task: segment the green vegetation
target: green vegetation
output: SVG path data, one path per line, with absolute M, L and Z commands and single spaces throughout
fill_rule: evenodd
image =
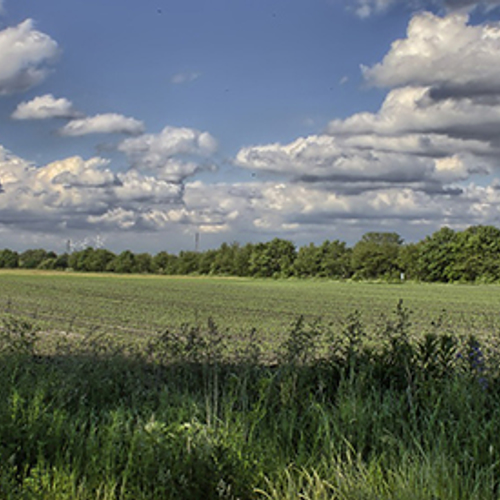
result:
M 339 282 L 324 280 L 270 280 L 245 278 L 185 277 L 96 274 L 12 270 L 0 272 L 0 310 L 30 319 L 36 319 L 44 331 L 112 334 L 113 338 L 136 339 L 168 327 L 179 328 L 185 323 L 204 325 L 210 316 L 223 329 L 229 329 L 234 337 L 238 337 L 255 327 L 262 341 L 273 343 L 287 330 L 290 324 L 301 314 L 310 322 L 318 318 L 338 328 L 342 328 L 342 319 L 355 310 L 359 310 L 368 329 L 375 330 L 385 321 L 384 317 L 401 298 L 412 311 L 412 330 L 418 335 L 427 328 L 431 321 L 441 321 L 443 330 L 459 334 L 471 332 L 487 336 L 494 334 L 500 327 L 498 312 L 500 289 L 497 285 L 433 285 L 408 283 L 393 285 L 381 283 Z
M 491 500 L 500 498 L 500 356 L 498 310 L 499 287 L 495 285 L 395 284 L 319 280 L 152 276 L 12 270 L 0 272 L 0 496 L 7 500 L 163 500 L 167 499 L 316 500 Z
M 415 338 L 410 335 L 412 315 L 400 301 L 378 330 L 377 338 L 369 334 L 359 313 L 349 314 L 341 329 L 297 317 L 270 356 L 263 349 L 254 330 L 234 345 L 232 335 L 209 320 L 205 326 L 187 325 L 179 329 L 162 329 L 143 346 L 129 347 L 126 353 L 117 345 L 88 337 L 81 342 L 68 335 L 46 352 L 44 335 L 30 322 L 6 315 L 0 326 L 0 458 L 0 497 L 7 500 L 245 499 L 440 500 L 500 499 L 500 350 L 495 338 L 481 341 L 472 334 L 460 336 L 442 331 L 436 323 Z
M 500 229 L 492 226 L 473 226 L 457 232 L 445 227 L 417 243 L 404 244 L 399 234 L 388 232 L 371 232 L 366 234 L 351 248 L 339 240 L 325 242 L 318 246 L 312 243 L 297 250 L 292 242 L 277 238 L 265 243 L 241 245 L 223 243 L 219 249 L 202 252 L 182 251 L 177 256 L 163 251 L 154 256 L 145 253 L 135 254 L 126 250 L 117 255 L 107 250 L 88 248 L 68 254 L 57 255 L 42 249 L 28 250 L 20 254 L 8 249 L 0 251 L 0 268 L 12 268 L 59 270 L 67 269 L 82 272 L 100 272 L 178 275 L 199 275 L 284 278 L 293 277 L 315 277 L 342 280 L 380 280 L 392 282 L 400 281 L 402 276 L 407 280 L 429 282 L 464 282 L 491 283 L 500 281 Z

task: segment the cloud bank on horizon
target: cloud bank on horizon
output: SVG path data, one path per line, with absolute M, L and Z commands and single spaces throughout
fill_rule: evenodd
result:
M 202 233 L 214 245 L 233 240 L 264 240 L 278 235 L 300 243 L 338 238 L 355 240 L 368 230 L 396 230 L 407 239 L 419 238 L 445 225 L 460 227 L 475 224 L 498 224 L 500 215 L 500 183 L 498 176 L 500 145 L 500 22 L 492 20 L 473 25 L 466 10 L 475 7 L 490 9 L 500 4 L 496 1 L 447 0 L 438 4 L 448 12 L 421 11 L 410 16 L 404 38 L 395 40 L 379 61 L 367 66 L 358 61 L 364 85 L 386 93 L 377 111 L 359 111 L 342 118 L 331 117 L 325 129 L 284 142 L 270 140 L 249 146 L 242 137 L 234 155 L 228 158 L 221 139 L 208 130 L 165 123 L 159 132 L 148 131 L 147 121 L 116 112 L 83 113 L 84 105 L 52 90 L 46 81 L 40 94 L 36 91 L 58 63 L 62 47 L 29 18 L 0 31 L 0 96 L 16 96 L 17 104 L 4 119 L 19 127 L 31 124 L 52 126 L 55 141 L 73 141 L 78 152 L 78 141 L 100 141 L 104 135 L 112 142 L 105 147 L 95 142 L 96 151 L 88 157 L 78 153 L 38 165 L 0 143 L 0 231 L 4 246 L 52 245 L 83 234 L 106 234 L 117 248 L 129 247 L 155 252 L 166 240 L 169 251 L 184 248 L 194 232 Z M 389 9 L 396 0 L 359 0 L 356 13 L 363 18 Z M 196 80 L 200 72 L 180 73 L 165 82 L 183 91 L 181 84 Z

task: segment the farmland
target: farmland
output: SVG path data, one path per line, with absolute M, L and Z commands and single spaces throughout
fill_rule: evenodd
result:
M 500 360 L 498 309 L 500 287 L 361 283 L 348 282 L 133 276 L 7 271 L 0 273 L 0 497 L 9 500 L 162 500 L 166 499 L 327 500 L 495 500 L 500 498 Z
M 373 326 L 392 311 L 400 299 L 412 312 L 413 331 L 424 331 L 441 316 L 448 327 L 457 333 L 470 332 L 494 332 L 500 324 L 498 309 L 500 302 L 500 286 L 486 285 L 421 285 L 409 283 L 394 285 L 373 283 L 335 282 L 327 280 L 274 280 L 243 278 L 178 277 L 53 273 L 26 271 L 2 271 L 0 275 L 0 311 L 33 318 L 42 323 L 45 329 L 87 331 L 95 328 L 118 335 L 125 333 L 141 335 L 152 333 L 167 327 L 178 327 L 183 323 L 204 324 L 210 316 L 217 325 L 236 334 L 256 328 L 263 337 L 272 338 L 283 333 L 300 314 L 309 320 L 320 318 L 324 321 L 338 324 L 350 313 L 358 309 L 366 324 Z

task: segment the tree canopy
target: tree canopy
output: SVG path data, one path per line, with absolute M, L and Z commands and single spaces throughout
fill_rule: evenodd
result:
M 117 255 L 109 250 L 89 248 L 67 254 L 60 254 L 42 249 L 32 249 L 19 253 L 8 249 L 0 250 L 0 268 L 51 269 L 70 269 L 81 272 L 152 273 L 174 275 L 196 274 L 211 275 L 285 278 L 292 277 L 303 278 L 316 277 L 325 278 L 399 281 L 402 273 L 408 279 L 429 282 L 500 282 L 500 229 L 493 226 L 472 226 L 462 231 L 457 231 L 444 227 L 418 242 L 405 244 L 396 232 L 368 232 L 352 247 L 339 240 L 327 240 L 319 245 L 312 243 L 298 248 L 289 240 L 277 238 L 261 243 L 241 245 L 237 242 L 223 243 L 219 248 L 202 251 L 182 251 L 177 255 L 162 251 L 153 256 L 147 253 L 135 254 L 128 249 Z

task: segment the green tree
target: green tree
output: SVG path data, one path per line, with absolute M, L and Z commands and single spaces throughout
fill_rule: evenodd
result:
M 107 270 L 109 264 L 117 257 L 114 253 L 106 249 L 96 249 L 89 253 L 86 260 L 84 264 L 88 271 L 95 272 L 103 272 Z
M 500 279 L 500 229 L 493 226 L 479 226 L 472 226 L 461 232 L 456 233 L 453 246 L 453 261 L 448 267 L 446 271 L 447 278 L 451 281 L 465 281 L 470 282 L 478 280 L 490 282 Z
M 217 250 L 207 250 L 207 251 L 200 253 L 198 264 L 198 271 L 200 274 L 207 275 L 211 273 L 213 263 L 215 259 L 217 254 Z
M 109 271 L 125 274 L 128 273 L 133 273 L 135 269 L 135 256 L 130 250 L 125 250 L 117 256 L 108 264 L 107 269 Z
M 17 268 L 19 265 L 19 255 L 17 252 L 7 249 L 3 249 L 5 250 L 0 251 L 0 268 Z
M 331 241 L 327 240 L 319 247 L 321 258 L 319 276 L 339 279 L 344 279 L 348 278 L 352 275 L 351 262 L 351 256 L 352 250 L 347 247 L 346 243 L 338 240 Z
M 235 263 L 236 255 L 239 249 L 239 243 L 233 243 L 230 245 L 224 242 L 220 247 L 215 253 L 213 261 L 211 265 L 211 273 L 218 275 L 231 275 L 235 274 Z
M 69 267 L 69 263 L 68 262 L 69 256 L 66 252 L 62 254 L 58 255 L 55 261 L 54 265 L 54 269 L 56 269 L 63 270 L 68 268 Z
M 430 282 L 445 282 L 449 281 L 451 267 L 454 263 L 456 247 L 456 232 L 447 227 L 444 227 L 427 237 L 421 242 L 420 254 L 418 258 L 418 272 L 422 280 Z
M 45 260 L 49 258 L 55 258 L 58 256 L 53 252 L 49 252 L 43 249 L 30 249 L 20 254 L 19 259 L 19 267 L 27 269 L 35 269 Z
M 293 275 L 300 277 L 311 277 L 320 275 L 321 270 L 322 256 L 321 249 L 317 247 L 314 243 L 310 243 L 309 245 L 300 247 L 297 253 L 293 266 Z
M 355 278 L 367 279 L 386 278 L 394 278 L 399 274 L 400 270 L 398 264 L 398 255 L 403 241 L 397 233 L 391 232 L 370 232 L 365 234 L 362 238 L 353 248 L 351 258 L 351 263 Z
M 182 275 L 194 274 L 199 272 L 199 267 L 200 253 L 193 251 L 181 251 L 179 254 L 177 264 L 177 272 Z
M 149 253 L 140 253 L 135 255 L 135 263 L 133 272 L 139 273 L 146 274 L 153 272 L 153 259 Z
M 176 256 L 172 255 L 165 251 L 161 251 L 153 257 L 152 262 L 153 272 L 160 274 L 173 274 L 168 272 L 171 265 L 172 260 L 176 258 Z
M 410 243 L 402 246 L 400 249 L 397 261 L 398 262 L 398 266 L 405 275 L 405 279 L 418 280 L 422 278 L 420 271 L 419 261 L 422 248 L 422 243 Z
M 243 246 L 238 248 L 234 261 L 234 275 L 243 277 L 246 276 L 250 276 L 250 259 L 253 251 L 254 245 L 250 243 L 248 243 Z
M 96 271 L 100 270 L 93 267 L 97 265 L 97 262 L 94 262 L 95 258 L 95 250 L 91 247 L 87 247 L 86 249 L 78 251 L 73 252 L 69 257 L 68 261 L 69 265 L 73 270 L 85 272 Z
M 287 277 L 291 275 L 293 271 L 293 266 L 296 256 L 296 250 L 294 244 L 290 241 L 276 238 L 267 243 L 260 243 L 254 246 L 250 257 L 249 270 L 251 275 L 259 277 Z

